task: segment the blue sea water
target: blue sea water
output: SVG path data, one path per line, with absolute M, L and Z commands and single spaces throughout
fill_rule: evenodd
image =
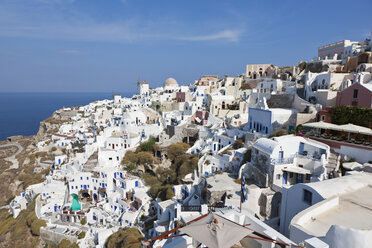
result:
M 51 116 L 53 112 L 63 107 L 68 107 L 88 104 L 96 100 L 113 99 L 113 94 L 104 92 L 90 93 L 33 93 L 0 93 L 0 140 L 5 140 L 8 136 L 17 135 L 22 135 L 27 136 L 36 134 L 39 128 L 39 123 L 43 120 Z M 130 97 L 134 94 L 131 93 L 118 93 L 123 96 Z

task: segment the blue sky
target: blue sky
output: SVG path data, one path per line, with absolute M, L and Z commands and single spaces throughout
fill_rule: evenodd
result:
M 276 65 L 295 65 L 301 60 L 308 60 L 317 56 L 317 46 L 344 39 L 361 40 L 370 36 L 372 25 L 371 13 L 372 1 L 346 1 L 342 0 L 328 1 L 277 0 L 269 1 L 234 1 L 200 0 L 196 1 L 128 0 L 0 0 L 0 92 L 14 91 L 99 92 L 132 92 L 136 90 L 136 83 L 138 75 L 149 82 L 151 87 L 161 86 L 166 78 L 173 77 L 181 84 L 189 84 L 204 74 L 238 75 L 244 72 L 246 63 L 272 63 Z

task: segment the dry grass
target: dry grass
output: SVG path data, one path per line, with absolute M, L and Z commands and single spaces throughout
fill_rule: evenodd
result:
M 41 226 L 46 224 L 45 222 L 36 218 L 34 210 L 35 206 L 35 201 L 32 201 L 27 208 L 21 212 L 17 218 L 15 219 L 9 214 L 7 210 L 0 210 L 0 234 L 5 240 L 0 244 L 5 247 L 34 247 L 39 245 L 41 241 L 38 237 L 32 234 L 34 231 L 36 235 L 40 227 Z

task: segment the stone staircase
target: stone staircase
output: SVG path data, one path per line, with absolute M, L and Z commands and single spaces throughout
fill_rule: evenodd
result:
M 339 166 L 338 161 L 338 156 L 340 155 L 334 152 L 331 152 L 329 158 L 328 157 L 328 162 L 326 166 L 325 166 L 327 170 L 327 173 L 331 172 L 335 170 L 338 170 Z

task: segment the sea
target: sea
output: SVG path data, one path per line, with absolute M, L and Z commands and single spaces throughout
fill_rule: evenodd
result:
M 30 93 L 23 92 L 19 93 L 8 93 L 0 92 L 0 140 L 5 140 L 7 137 L 15 135 L 21 135 L 28 136 L 36 134 L 39 128 L 39 123 L 43 120 L 51 116 L 53 112 L 63 107 L 69 107 L 73 106 L 86 105 L 96 100 L 113 99 L 113 93 L 101 92 L 97 92 L 71 93 L 67 92 L 61 93 L 34 92 Z M 119 93 L 114 94 L 119 94 L 123 97 L 131 97 L 134 93 Z

